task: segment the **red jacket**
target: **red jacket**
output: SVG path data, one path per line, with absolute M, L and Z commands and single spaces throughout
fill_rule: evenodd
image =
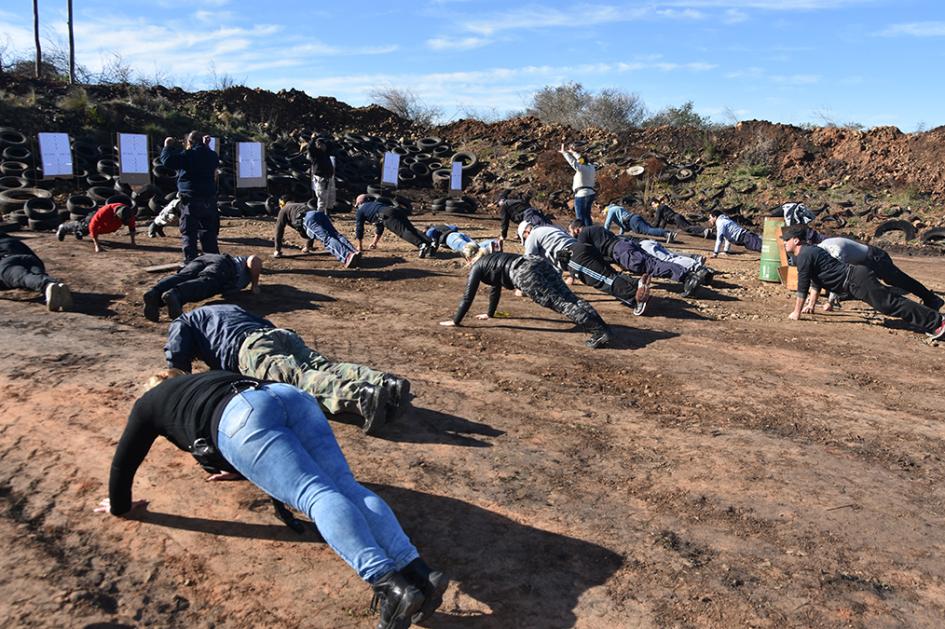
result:
M 124 204 L 114 203 L 105 205 L 96 211 L 89 224 L 89 232 L 90 236 L 95 237 L 105 234 L 116 232 L 124 225 L 115 212 L 116 208 Z M 135 220 L 133 217 L 128 223 L 129 231 L 135 231 Z

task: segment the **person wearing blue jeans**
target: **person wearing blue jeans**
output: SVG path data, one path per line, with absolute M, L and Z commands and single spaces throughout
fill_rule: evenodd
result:
M 587 226 L 593 225 L 592 215 L 593 202 L 596 197 L 596 167 L 588 162 L 585 156 L 578 153 L 573 146 L 566 149 L 563 143 L 559 151 L 575 172 L 572 183 L 572 189 L 574 193 L 574 206 L 576 219 L 581 221 Z
M 287 384 L 270 383 L 223 371 L 211 371 L 193 375 L 176 375 L 169 371 L 153 379 L 160 382 L 136 401 L 114 455 L 109 482 L 109 497 L 95 510 L 123 517 L 145 509 L 147 502 L 131 500 L 134 475 L 158 436 L 164 436 L 182 450 L 190 451 L 202 466 L 214 472 L 210 480 L 247 479 L 276 500 L 308 515 L 327 544 L 372 587 L 381 605 L 380 628 L 403 629 L 430 616 L 440 603 L 449 581 L 445 575 L 428 567 L 406 535 L 387 503 L 356 481 L 315 398 Z
M 662 238 L 666 238 L 667 242 L 671 242 L 675 239 L 676 233 L 660 227 L 655 227 L 651 225 L 641 216 L 631 212 L 622 206 L 617 204 L 612 204 L 607 207 L 605 216 L 604 229 L 609 230 L 611 224 L 615 223 L 618 227 L 620 236 L 627 231 L 632 231 L 644 235 Z
M 319 210 L 312 210 L 305 214 L 303 220 L 303 228 L 309 239 L 316 239 L 322 243 L 327 251 L 348 268 L 359 264 L 361 254 L 334 226 L 327 213 Z

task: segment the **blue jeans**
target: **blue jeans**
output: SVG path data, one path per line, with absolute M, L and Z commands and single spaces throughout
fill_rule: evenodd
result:
M 594 224 L 591 217 L 591 210 L 596 194 L 591 194 L 584 196 L 577 196 L 574 201 L 575 215 L 577 219 L 582 221 L 586 227 Z
M 632 215 L 629 221 L 629 226 L 630 230 L 641 234 L 658 237 L 665 237 L 667 233 L 665 229 L 651 226 L 647 221 L 638 215 Z
M 287 384 L 271 383 L 240 392 L 225 407 L 219 424 L 218 443 L 220 452 L 237 471 L 271 496 L 308 515 L 330 547 L 366 581 L 371 582 L 394 570 L 400 570 L 419 556 L 389 507 L 381 498 L 358 483 L 353 476 L 318 402 L 311 396 Z
M 319 240 L 327 250 L 340 261 L 344 262 L 350 254 L 355 253 L 355 249 L 349 241 L 336 229 L 328 216 L 324 211 L 306 212 L 304 228 L 309 238 Z

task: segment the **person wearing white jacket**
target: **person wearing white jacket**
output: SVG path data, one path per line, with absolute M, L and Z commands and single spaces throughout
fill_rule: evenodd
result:
M 591 210 L 596 194 L 596 169 L 593 165 L 588 163 L 585 157 L 572 149 L 566 149 L 564 143 L 559 150 L 568 163 L 575 171 L 572 184 L 572 189 L 575 195 L 574 203 L 575 215 L 577 219 L 582 221 L 587 226 L 592 225 Z

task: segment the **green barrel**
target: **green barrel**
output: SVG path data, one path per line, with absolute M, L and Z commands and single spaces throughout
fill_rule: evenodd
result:
M 780 278 L 778 270 L 781 265 L 781 259 L 778 238 L 779 228 L 783 226 L 785 222 L 783 218 L 767 217 L 764 224 L 763 239 L 760 261 L 759 279 L 768 282 L 780 282 Z

